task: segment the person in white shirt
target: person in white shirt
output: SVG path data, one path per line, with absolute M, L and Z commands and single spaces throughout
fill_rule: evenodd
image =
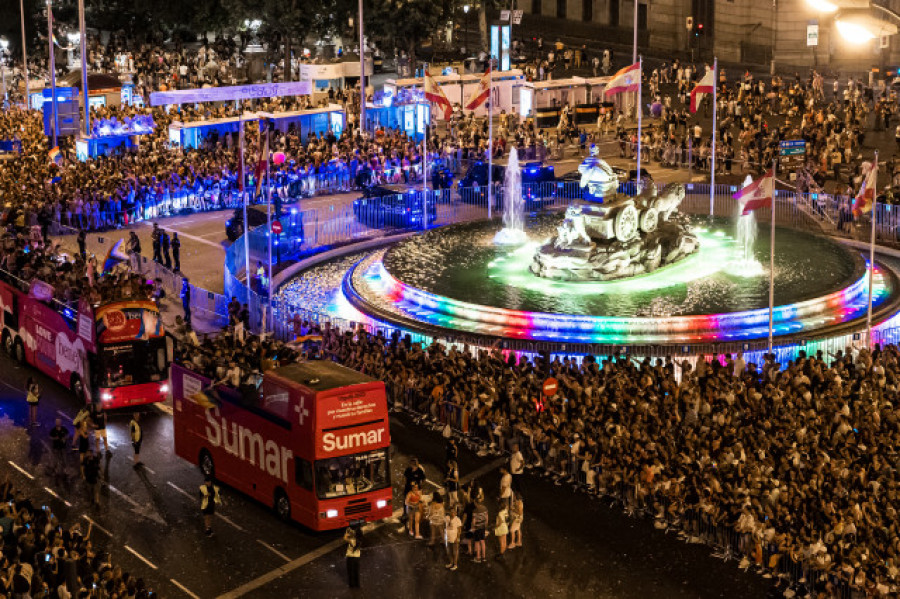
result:
M 511 488 L 516 491 L 521 492 L 521 476 L 524 471 L 524 457 L 520 450 L 518 443 L 513 443 L 512 448 L 512 453 L 510 457 Z
M 501 476 L 500 481 L 500 493 L 501 507 L 508 509 L 509 503 L 512 497 L 512 477 L 506 465 L 500 467 Z
M 444 532 L 449 562 L 446 566 L 448 570 L 455 571 L 458 567 L 459 547 L 460 533 L 462 526 L 462 522 L 458 514 L 459 506 L 454 506 L 448 510 L 445 516 L 445 523 Z

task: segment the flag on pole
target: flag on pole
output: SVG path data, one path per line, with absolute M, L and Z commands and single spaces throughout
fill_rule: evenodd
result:
M 624 92 L 635 92 L 639 90 L 641 79 L 641 64 L 639 62 L 632 65 L 625 67 L 617 72 L 615 74 L 608 83 L 604 90 L 604 95 L 612 95 Z
M 265 133 L 265 139 L 261 141 L 260 152 L 254 176 L 256 184 L 255 193 L 254 195 L 258 197 L 261 193 L 263 178 L 265 174 L 269 158 L 269 138 L 268 133 Z
M 434 80 L 426 71 L 425 78 L 424 91 L 425 99 L 443 109 L 444 117 L 445 120 L 450 120 L 452 116 L 453 110 L 452 105 L 440 86 Z
M 57 145 L 49 150 L 48 155 L 49 160 L 51 164 L 55 164 L 57 166 L 62 166 L 63 157 Z
M 742 207 L 742 215 L 746 215 L 755 210 L 773 205 L 774 191 L 774 171 L 769 171 L 762 177 L 743 188 L 733 195 L 733 198 L 739 201 Z
M 467 101 L 465 108 L 469 110 L 474 110 L 488 100 L 491 90 L 492 67 L 489 67 L 480 80 L 478 85 Z
M 696 113 L 699 106 L 701 104 L 705 94 L 715 93 L 715 69 L 709 69 L 703 77 L 692 90 L 690 95 L 691 99 L 690 104 L 690 113 Z
M 855 198 L 852 210 L 854 216 L 858 217 L 871 211 L 874 205 L 876 184 L 878 166 L 877 155 L 863 179 L 860 189 Z

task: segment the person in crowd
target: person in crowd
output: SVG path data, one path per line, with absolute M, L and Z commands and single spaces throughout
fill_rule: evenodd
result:
M 446 546 L 449 561 L 445 568 L 455 572 L 458 568 L 460 538 L 462 534 L 462 521 L 459 516 L 459 506 L 449 506 L 445 516 L 444 530 Z
M 428 546 L 433 548 L 444 536 L 444 528 L 446 511 L 445 508 L 443 495 L 438 492 L 434 492 L 431 502 L 427 505 L 427 511 L 430 535 Z
M 472 520 L 473 542 L 475 555 L 474 559 L 476 563 L 486 563 L 486 540 L 489 524 L 489 514 L 488 509 L 484 503 L 484 492 L 479 490 L 479 495 L 475 498 Z
M 28 422 L 29 427 L 35 427 L 40 426 L 40 422 L 38 420 L 38 407 L 41 393 L 40 388 L 35 378 L 31 376 L 29 376 L 26 382 L 26 401 L 29 413 Z
M 412 536 L 416 539 L 424 539 L 420 533 L 420 526 L 422 514 L 422 495 L 417 482 L 411 482 L 410 489 L 406 494 L 404 504 L 406 509 L 407 519 L 406 527 L 410 536 Z
M 510 540 L 509 549 L 513 549 L 518 547 L 522 547 L 522 532 L 521 528 L 524 517 L 524 505 L 522 497 L 519 492 L 514 492 L 513 499 L 510 511 L 510 519 L 509 526 Z

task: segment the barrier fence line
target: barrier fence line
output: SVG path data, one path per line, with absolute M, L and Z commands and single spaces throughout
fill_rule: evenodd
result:
M 275 262 L 317 252 L 338 245 L 385 236 L 401 231 L 421 229 L 421 220 L 393 220 L 379 204 L 368 205 L 359 202 L 337 209 L 333 206 L 292 212 L 282 217 L 285 231 L 274 244 Z M 251 275 L 249 285 L 244 270 L 244 244 L 240 238 L 225 251 L 224 292 L 220 294 L 192 285 L 191 307 L 220 321 L 227 321 L 227 304 L 231 297 L 248 306 L 251 316 L 251 330 L 259 332 L 267 292 Z M 775 212 L 776 224 L 836 235 L 851 234 L 855 225 L 848 197 L 778 191 Z M 433 190 L 423 197 L 421 190 L 389 198 L 388 203 L 410 201 L 403 195 L 411 195 L 413 200 L 433 213 L 427 221 L 435 227 L 487 218 L 486 188 L 471 188 Z M 557 211 L 581 201 L 581 189 L 578 181 L 524 184 L 523 191 L 530 212 Z M 387 336 L 396 330 L 388 325 L 372 326 L 330 317 L 277 298 L 273 303 L 276 320 L 275 334 L 284 339 L 292 337 L 287 319 L 298 313 L 311 322 L 326 323 L 347 330 L 361 328 L 375 335 L 379 330 Z M 687 354 L 678 347 L 667 346 L 634 348 L 635 355 L 654 357 L 675 356 L 682 359 L 725 352 L 744 352 L 747 359 L 761 361 L 762 345 L 741 342 L 691 346 Z M 560 344 L 515 340 L 501 343 L 504 350 L 528 353 L 548 351 L 562 355 L 612 355 L 618 347 L 587 344 Z M 795 355 L 798 350 L 836 352 L 857 341 L 853 332 L 838 337 L 822 340 L 782 337 L 776 353 L 780 360 Z M 882 243 L 896 243 L 900 237 L 900 206 L 878 204 L 872 214 L 876 220 L 876 233 Z M 685 213 L 706 216 L 708 212 L 709 184 L 685 184 L 686 195 L 681 207 Z M 737 186 L 716 185 L 714 213 L 717 218 L 731 218 L 737 215 L 738 205 L 732 196 Z M 264 226 L 248 231 L 251 267 L 267 261 L 268 238 Z M 171 292 L 180 293 L 181 277 L 144 259 Z M 484 344 L 484 338 L 454 332 L 451 336 L 437 339 L 443 342 L 478 347 Z M 889 328 L 876 332 L 875 341 L 894 342 L 898 339 L 897 329 Z M 494 194 L 498 219 L 505 199 L 501 186 L 497 185 Z M 770 209 L 756 212 L 758 221 L 768 223 L 773 216 Z M 434 337 L 413 333 L 412 340 L 430 343 Z M 625 183 L 619 187 L 622 193 L 633 193 L 633 184 Z

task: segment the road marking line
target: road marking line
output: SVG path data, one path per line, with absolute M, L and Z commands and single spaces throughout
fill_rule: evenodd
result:
M 86 515 L 82 515 L 82 518 L 89 522 L 93 527 L 100 530 L 106 534 L 111 537 L 113 536 L 111 532 L 103 527 Z
M 21 467 L 14 462 L 10 460 L 8 463 L 21 473 L 27 477 L 31 480 L 35 480 L 34 476 L 33 476 Z
M 276 549 L 276 548 L 260 539 L 257 539 L 257 542 L 271 551 L 275 554 L 283 559 L 287 562 L 289 562 L 292 560 L 290 558 Z
M 173 415 L 173 411 L 172 407 L 162 403 L 157 403 L 153 404 L 158 410 L 169 415 Z
M 272 581 L 329 553 L 345 545 L 345 541 L 341 538 L 330 542 L 251 581 L 233 590 L 220 595 L 217 599 L 235 599 L 267 584 Z M 378 523 L 368 525 L 363 528 L 363 532 L 370 532 L 385 524 L 384 520 Z M 398 509 L 393 512 L 392 517 L 397 519 L 403 512 Z
M 174 579 L 169 579 L 173 584 L 189 596 L 195 599 L 200 599 L 200 597 L 189 590 L 184 586 L 180 583 Z
M 315 560 L 345 545 L 342 538 L 330 542 L 288 563 L 244 584 L 231 591 L 222 594 L 216 599 L 235 599 L 251 592 L 277 579 L 290 572 Z M 507 462 L 508 458 L 503 457 L 495 460 L 461 478 L 460 484 L 481 476 L 497 468 Z M 376 523 L 371 523 L 362 528 L 365 533 L 373 531 L 388 523 L 388 518 Z M 392 513 L 392 518 L 396 519 L 402 514 L 402 510 L 398 509 Z
M 155 476 L 156 474 L 156 472 L 146 465 L 147 464 L 142 463 L 141 467 L 145 470 L 149 472 L 151 474 Z
M 144 508 L 132 498 L 112 485 L 108 485 L 108 488 L 115 494 L 119 496 L 133 507 L 139 510 Z
M 155 570 L 159 568 L 155 565 L 127 544 L 123 546 L 126 550 L 130 552 L 143 562 Z
M 65 413 L 59 410 L 55 412 L 61 417 L 69 422 L 73 422 L 73 418 L 68 415 Z
M 71 503 L 64 499 L 53 490 L 45 485 L 44 490 L 46 491 L 54 497 L 59 500 L 64 502 L 67 507 L 72 507 Z
M 188 492 L 182 489 L 170 481 L 167 481 L 167 484 L 175 490 L 183 495 L 192 501 L 197 501 L 198 497 L 193 496 Z M 244 528 L 237 524 L 227 517 L 219 513 L 214 514 L 222 520 L 232 526 L 238 530 L 242 532 L 246 532 Z
M 238 525 L 227 517 L 219 513 L 216 513 L 216 516 L 225 522 L 229 524 L 238 530 L 242 532 L 246 532 L 245 529 Z

